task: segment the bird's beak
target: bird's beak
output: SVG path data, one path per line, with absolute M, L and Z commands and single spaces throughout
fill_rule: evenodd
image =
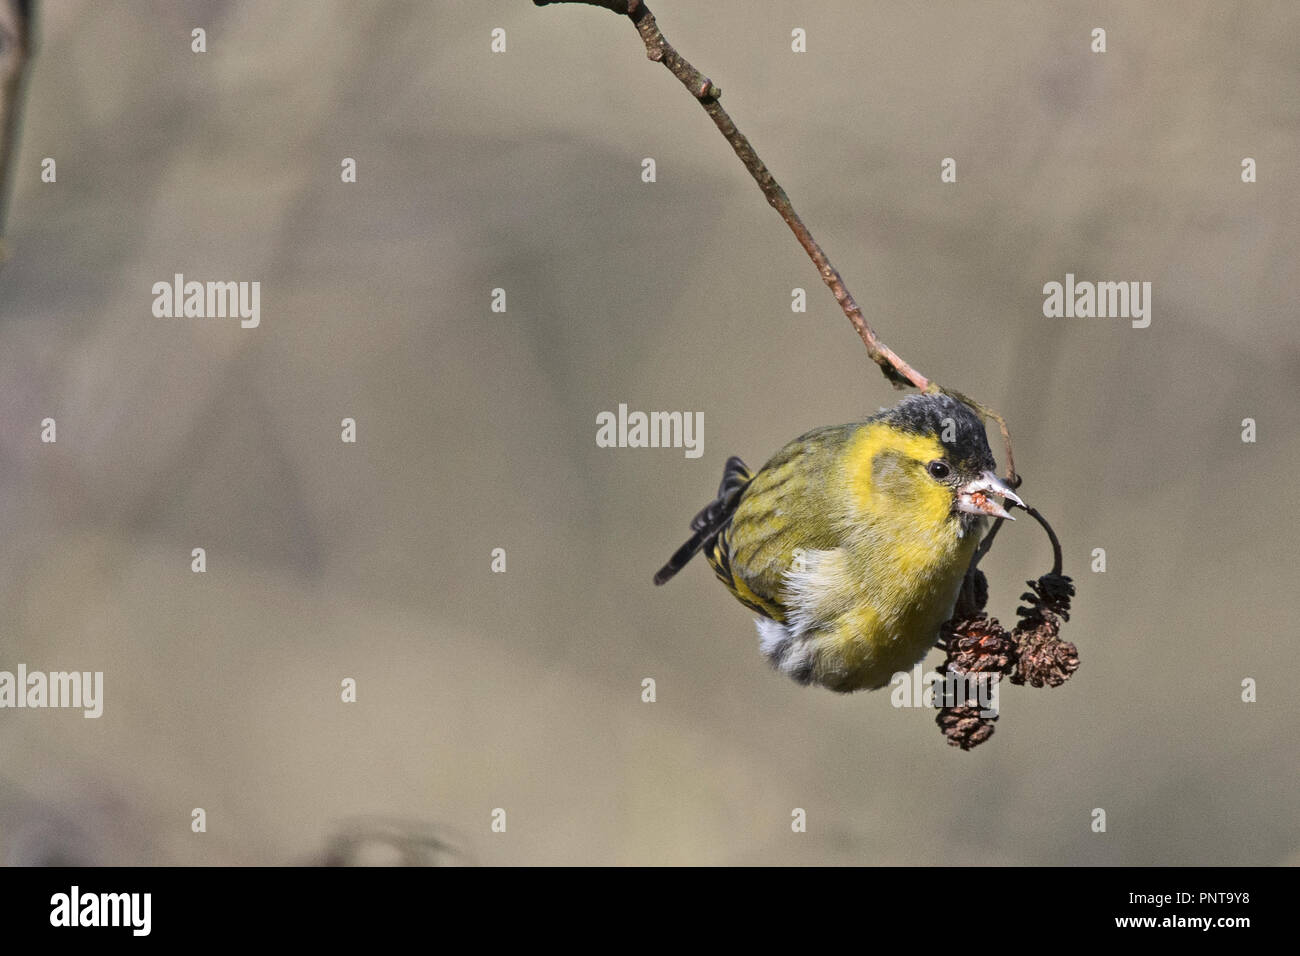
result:
M 955 507 L 959 511 L 982 516 L 990 516 L 1014 520 L 1013 516 L 1000 504 L 989 497 L 990 494 L 998 496 L 1023 508 L 1025 504 L 1008 485 L 991 471 L 985 471 L 979 478 L 971 481 L 959 488 Z

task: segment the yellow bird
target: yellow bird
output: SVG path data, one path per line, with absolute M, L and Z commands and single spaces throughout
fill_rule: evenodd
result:
M 655 576 L 655 584 L 664 584 L 702 548 L 719 579 L 744 605 L 757 612 L 760 647 L 774 667 L 802 684 L 816 684 L 841 692 L 882 687 L 898 672 L 910 670 L 935 643 L 940 625 L 951 617 L 958 591 L 989 516 L 1012 517 L 990 494 L 1024 507 L 1014 490 L 999 478 L 981 419 L 967 404 L 944 395 L 915 395 L 863 422 L 815 429 L 789 443 L 754 475 L 736 456 L 727 462 L 718 495 L 690 524 L 694 534 Z

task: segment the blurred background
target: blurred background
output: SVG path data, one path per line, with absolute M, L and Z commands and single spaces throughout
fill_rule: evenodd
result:
M 104 712 L 0 710 L 0 861 L 271 865 L 322 860 L 357 818 L 434 834 L 477 864 L 1272 864 L 1300 862 L 1294 662 L 1300 356 L 1294 306 L 1300 223 L 1300 10 L 1294 3 L 967 3 L 659 1 L 651 5 L 670 41 L 725 90 L 723 102 L 790 195 L 885 341 L 925 374 L 1001 410 L 1011 423 L 1025 497 L 1054 521 L 1079 590 L 1065 637 L 1078 643 L 1083 667 L 1062 689 L 1005 688 L 995 737 L 970 754 L 948 747 L 927 710 L 893 709 L 886 691 L 841 697 L 782 678 L 759 656 L 752 618 L 698 561 L 662 590 L 650 584 L 735 453 L 755 466 L 808 427 L 859 419 L 897 400 L 789 233 L 707 118 L 622 19 L 597 8 L 526 3 L 173 2 L 58 0 L 41 7 L 0 278 L 0 669 L 104 671 Z M 153 317 L 153 282 L 187 279 L 261 281 L 261 324 Z M 596 415 L 619 407 L 704 412 L 704 451 L 597 448 Z M 1081 279 L 1152 282 L 1153 321 L 1043 318 L 1043 284 Z M 992 613 L 1009 620 L 1025 583 L 1051 564 L 1046 538 L 1024 520 L 1004 530 L 988 560 Z M 791 313 L 793 287 L 808 289 L 808 313 Z M 342 418 L 357 419 L 357 444 L 340 442 Z M 57 419 L 57 444 L 40 443 L 44 417 Z M 357 159 L 357 183 L 340 182 L 342 158 Z M 957 183 L 940 183 L 942 158 L 957 160 Z M 1258 161 L 1258 183 L 1241 182 L 1242 158 Z M 1092 28 L 1106 29 L 1107 53 L 1090 53 Z M 339 702 L 343 678 L 357 680 L 357 703 Z M 57 160 L 57 183 L 40 182 L 42 158 Z M 207 573 L 190 571 L 192 548 L 207 549 Z M 793 28 L 807 30 L 807 54 L 790 52 Z M 192 808 L 206 809 L 207 833 L 190 832 Z M 190 52 L 193 28 L 205 28 L 208 53 Z M 1258 703 L 1241 702 L 1243 679 L 1258 681 Z M 642 158 L 656 159 L 657 183 L 641 182 Z M 641 702 L 642 679 L 657 681 L 657 703 Z M 1091 832 L 1093 808 L 1106 809 L 1107 833 Z M 495 287 L 507 290 L 507 313 L 489 309 Z M 807 833 L 791 832 L 793 808 L 807 811 Z M 507 810 L 507 832 L 490 832 L 494 808 Z M 492 549 L 506 550 L 507 572 L 491 573 Z M 1245 417 L 1257 420 L 1258 442 L 1240 440 Z

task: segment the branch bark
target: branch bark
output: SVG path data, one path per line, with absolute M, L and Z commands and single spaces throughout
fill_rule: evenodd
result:
M 739 130 L 719 101 L 721 89 L 677 52 L 660 31 L 654 16 L 642 0 L 533 0 L 539 6 L 561 3 L 580 3 L 601 7 L 630 18 L 642 39 L 648 59 L 661 63 L 681 82 L 707 113 L 756 182 L 767 200 L 780 214 L 810 258 L 864 344 L 871 358 L 894 385 L 901 387 L 909 384 L 923 391 L 939 390 L 929 378 L 913 368 L 883 342 L 865 318 L 860 307 L 847 288 L 841 275 L 795 210 L 787 194 L 775 179 L 745 136 Z
M 665 66 L 702 106 L 756 182 L 769 203 L 778 211 L 806 252 L 865 346 L 869 355 L 889 381 L 897 387 L 911 385 L 924 392 L 940 392 L 961 400 L 998 424 L 1006 451 L 1007 479 L 1012 487 L 1019 487 L 1021 480 L 1015 469 L 1010 433 L 1004 418 L 997 412 L 953 390 L 945 388 L 912 367 L 880 339 L 847 287 L 841 275 L 795 210 L 788 196 L 719 102 L 722 90 L 688 61 L 667 41 L 644 0 L 532 0 L 538 6 L 575 2 L 600 7 L 629 18 L 643 41 L 648 58 Z
M 0 265 L 6 257 L 4 241 L 8 198 L 11 185 L 11 165 L 14 155 L 19 126 L 23 83 L 31 52 L 31 40 L 32 0 L 0 0 Z

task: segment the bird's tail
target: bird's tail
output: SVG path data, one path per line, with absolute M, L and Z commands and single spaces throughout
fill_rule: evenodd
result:
M 740 458 L 734 456 L 727 460 L 717 497 L 696 515 L 691 521 L 692 537 L 675 552 L 669 560 L 654 576 L 655 585 L 662 585 L 671 578 L 727 524 L 738 506 L 743 492 L 752 479 L 750 471 Z

